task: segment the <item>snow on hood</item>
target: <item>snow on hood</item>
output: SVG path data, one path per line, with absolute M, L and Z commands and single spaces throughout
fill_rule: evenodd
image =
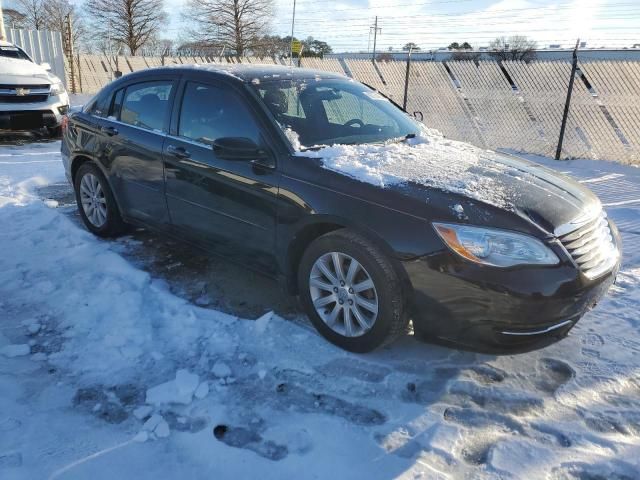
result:
M 509 167 L 498 162 L 491 161 L 496 154 L 465 143 L 445 139 L 435 131 L 424 131 L 419 137 L 396 143 L 379 144 L 337 145 L 322 148 L 316 151 L 306 151 L 300 154 L 321 159 L 325 168 L 344 174 L 361 181 L 384 187 L 412 182 L 462 195 L 500 207 L 507 207 L 512 203 L 508 200 L 513 197 L 513 192 L 506 192 L 507 187 L 498 180 L 499 175 L 487 175 L 487 169 L 500 173 L 507 171 Z
M 49 74 L 42 66 L 27 60 L 4 57 L 0 57 L 0 78 L 10 76 L 33 77 L 36 79 L 43 79 L 49 81 L 53 80 L 53 75 Z

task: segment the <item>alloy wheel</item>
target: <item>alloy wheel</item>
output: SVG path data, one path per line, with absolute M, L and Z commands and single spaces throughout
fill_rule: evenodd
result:
M 378 315 L 378 295 L 372 278 L 363 266 L 354 258 L 346 254 L 338 252 L 329 252 L 318 258 L 313 265 L 309 278 L 309 288 L 312 302 L 316 311 L 324 323 L 335 332 L 346 337 L 359 337 L 368 332 L 374 325 Z
M 80 198 L 83 210 L 90 223 L 97 228 L 101 228 L 106 223 L 107 217 L 107 207 L 105 195 L 99 180 L 95 175 L 88 173 L 82 177 L 80 184 Z

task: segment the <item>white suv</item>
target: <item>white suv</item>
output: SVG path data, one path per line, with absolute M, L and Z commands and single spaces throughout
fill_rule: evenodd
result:
M 62 82 L 59 78 L 50 72 L 50 67 L 47 63 L 38 65 L 18 46 L 0 40 L 0 131 L 30 131 L 46 128 L 51 136 L 60 136 L 62 119 L 69 109 L 69 98 Z

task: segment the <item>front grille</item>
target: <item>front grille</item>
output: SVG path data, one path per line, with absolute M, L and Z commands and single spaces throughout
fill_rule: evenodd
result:
M 37 103 L 44 102 L 49 98 L 50 88 L 49 84 L 19 85 L 0 84 L 0 103 L 11 104 Z
M 50 86 L 49 84 L 40 84 L 26 85 L 4 84 L 0 84 L 0 90 L 14 90 L 17 88 L 29 89 L 30 90 L 44 89 L 48 90 Z
M 614 266 L 618 259 L 619 253 L 614 241 L 605 212 L 601 212 L 596 218 L 559 237 L 560 240 L 579 268 L 588 278 L 593 279 L 609 271 Z
M 38 94 L 40 95 L 26 95 L 22 96 L 12 95 L 8 95 L 0 94 L 0 103 L 20 104 L 23 103 L 34 103 L 43 102 L 48 99 L 48 95 Z

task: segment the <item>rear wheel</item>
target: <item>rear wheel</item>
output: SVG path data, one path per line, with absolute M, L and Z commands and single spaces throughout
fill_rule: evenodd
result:
M 302 303 L 314 326 L 325 338 L 344 349 L 354 352 L 368 352 L 395 339 L 406 330 L 407 320 L 401 283 L 396 272 L 388 258 L 371 242 L 362 236 L 348 230 L 339 230 L 319 237 L 306 250 L 301 261 L 298 277 Z
M 77 205 L 82 219 L 86 227 L 93 233 L 102 237 L 116 236 L 124 232 L 125 226 L 112 193 L 105 177 L 95 164 L 89 162 L 82 164 L 76 174 L 74 183 Z

